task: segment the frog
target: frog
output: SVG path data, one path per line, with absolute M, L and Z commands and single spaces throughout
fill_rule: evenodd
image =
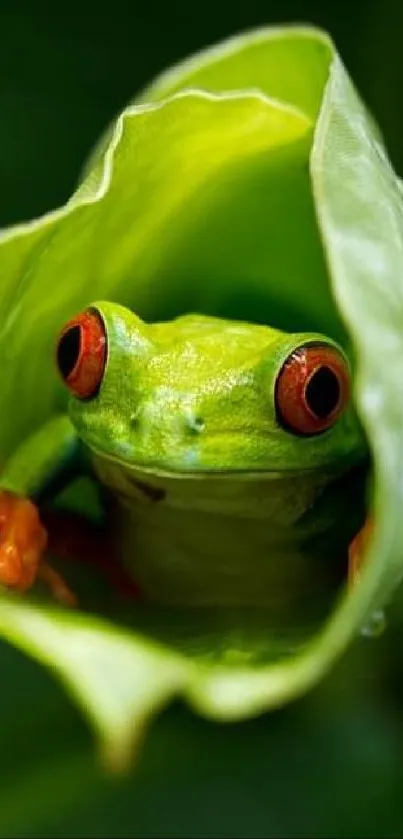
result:
M 147 322 L 126 306 L 102 299 L 87 306 L 63 324 L 54 342 L 55 368 L 67 393 L 66 408 L 31 433 L 9 457 L 0 476 L 0 585 L 16 593 L 28 592 L 42 579 L 58 602 L 73 607 L 78 599 L 62 575 L 48 562 L 49 532 L 43 512 L 57 491 L 71 483 L 78 475 L 89 475 L 100 488 L 107 536 L 100 538 L 95 555 L 130 584 L 134 597 L 176 606 L 289 607 L 316 596 L 319 586 L 338 587 L 358 580 L 363 540 L 372 526 L 357 498 L 363 496 L 368 466 L 367 445 L 352 397 L 352 362 L 346 349 L 321 332 L 286 332 L 269 325 L 188 312 L 166 321 Z M 81 533 L 75 521 L 69 525 L 68 543 Z

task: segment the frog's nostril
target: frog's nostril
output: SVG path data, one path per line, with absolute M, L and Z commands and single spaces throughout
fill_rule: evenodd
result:
M 129 417 L 129 421 L 131 428 L 136 428 L 139 424 L 139 409 L 137 409 L 131 413 Z
M 197 434 L 201 433 L 204 429 L 204 421 L 202 417 L 198 415 L 191 415 L 186 417 L 186 422 L 187 426 L 190 431 Z

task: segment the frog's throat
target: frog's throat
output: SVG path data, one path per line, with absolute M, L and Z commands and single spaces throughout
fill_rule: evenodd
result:
M 266 606 L 274 616 L 297 614 L 325 601 L 327 611 L 346 578 L 347 547 L 363 520 L 361 500 L 364 496 L 360 468 L 327 475 L 320 469 L 295 475 L 277 472 L 206 474 L 166 477 L 119 465 L 112 459 L 94 458 L 94 469 L 104 490 L 105 512 L 111 518 L 119 558 L 126 566 L 148 600 L 171 606 Z

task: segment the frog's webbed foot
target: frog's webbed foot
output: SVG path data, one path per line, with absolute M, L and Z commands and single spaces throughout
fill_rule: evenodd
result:
M 348 583 L 351 589 L 359 579 L 362 565 L 366 550 L 373 533 L 374 523 L 372 518 L 368 517 L 363 526 L 350 544 L 348 555 Z
M 55 599 L 68 606 L 76 605 L 76 598 L 64 582 L 61 576 L 45 562 L 44 556 L 48 541 L 47 532 L 41 521 L 37 507 L 28 498 L 22 497 L 8 491 L 0 491 L 0 584 L 12 589 L 23 592 L 28 590 L 33 586 L 37 579 L 42 579 L 47 585 Z

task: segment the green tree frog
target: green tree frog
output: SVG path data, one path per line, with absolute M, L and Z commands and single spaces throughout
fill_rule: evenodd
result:
M 350 398 L 350 367 L 346 355 L 336 343 L 320 334 L 287 334 L 271 327 L 194 314 L 181 316 L 169 322 L 146 324 L 132 311 L 110 302 L 96 302 L 67 323 L 56 340 L 56 364 L 69 394 L 67 415 L 56 416 L 26 440 L 7 462 L 1 477 L 0 508 L 0 583 L 16 590 L 28 590 L 38 577 L 44 579 L 60 601 L 73 602 L 72 592 L 46 560 L 47 535 L 41 511 L 47 497 L 78 473 L 90 471 L 103 489 L 108 534 L 112 545 L 111 563 L 126 568 L 144 598 L 170 604 L 203 605 L 272 605 L 309 598 L 326 577 L 343 581 L 356 562 L 355 546 L 364 521 L 356 489 L 363 486 L 367 448 Z

